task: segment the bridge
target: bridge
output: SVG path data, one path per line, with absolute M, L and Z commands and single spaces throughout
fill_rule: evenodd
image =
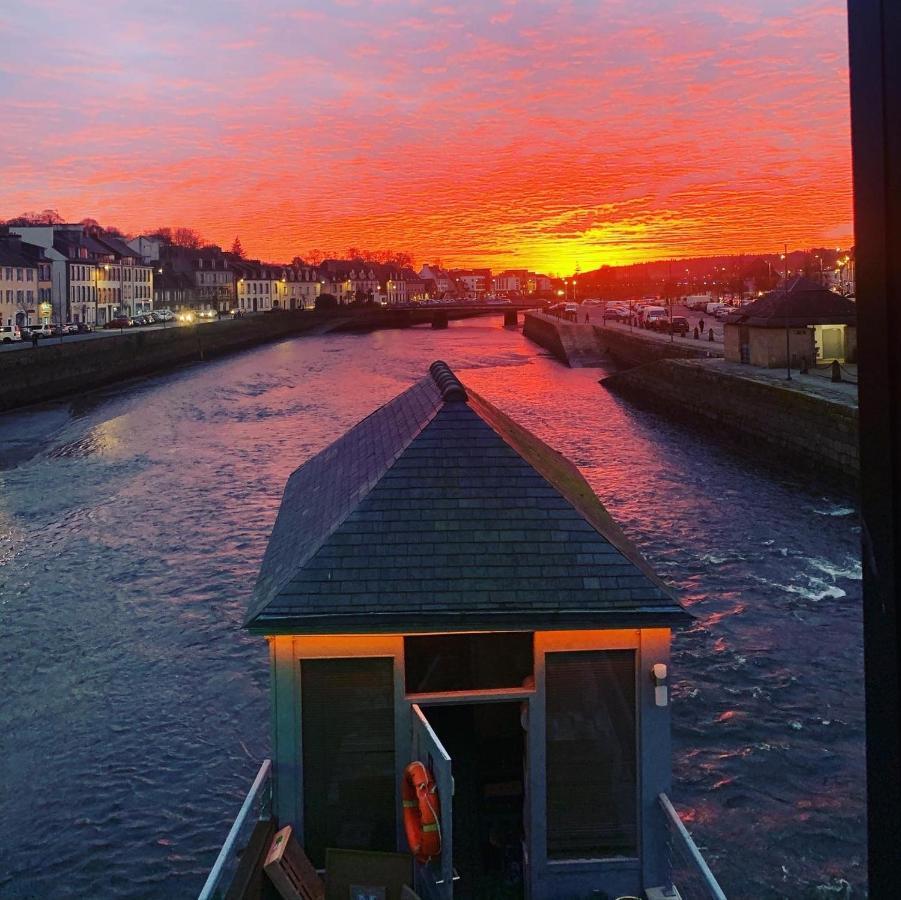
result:
M 516 327 L 519 321 L 518 314 L 535 308 L 535 303 L 523 304 L 501 303 L 470 303 L 461 302 L 457 303 L 395 305 L 379 310 L 382 316 L 396 317 L 398 325 L 411 325 L 431 323 L 433 328 L 446 328 L 451 320 L 487 315 L 504 315 L 504 326 Z

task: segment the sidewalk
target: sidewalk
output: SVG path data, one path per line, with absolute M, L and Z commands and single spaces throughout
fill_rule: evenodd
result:
M 790 382 L 785 369 L 766 369 L 739 363 L 729 362 L 723 359 L 699 360 L 697 364 L 714 367 L 719 371 L 738 377 L 771 385 L 784 389 L 817 397 L 826 400 L 856 407 L 858 400 L 858 385 L 847 382 L 835 383 L 821 374 L 800 374 L 797 370 L 793 370 Z
M 637 327 L 630 328 L 629 325 L 609 320 L 603 323 L 592 323 L 593 327 L 629 334 L 636 338 L 644 339 L 661 343 L 673 343 L 677 345 L 689 347 L 696 350 L 708 350 L 713 354 L 723 355 L 725 349 L 721 339 L 710 342 L 706 337 L 696 340 L 692 337 L 673 336 Z M 719 334 L 722 335 L 722 327 L 720 322 Z M 715 330 L 715 338 L 718 332 Z

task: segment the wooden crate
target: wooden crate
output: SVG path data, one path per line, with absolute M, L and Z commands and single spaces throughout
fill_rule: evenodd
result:
M 264 870 L 277 889 L 284 900 L 325 900 L 325 887 L 303 850 L 293 837 L 291 825 L 287 825 L 275 834 L 263 867 Z

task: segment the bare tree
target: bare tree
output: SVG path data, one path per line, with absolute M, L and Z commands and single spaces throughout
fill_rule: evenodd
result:
M 179 246 L 191 249 L 197 249 L 203 246 L 204 241 L 198 232 L 191 228 L 185 226 L 181 226 L 174 229 L 172 233 L 172 243 Z
M 319 265 L 325 258 L 323 251 L 316 249 L 310 249 L 305 255 L 306 260 L 313 266 Z
M 159 227 L 147 233 L 147 237 L 159 239 L 161 242 L 169 244 L 173 243 L 173 230 L 169 227 Z
M 49 225 L 62 224 L 64 220 L 55 209 L 46 209 L 40 212 L 31 211 L 23 213 L 16 217 L 7 220 L 4 224 L 14 226 Z

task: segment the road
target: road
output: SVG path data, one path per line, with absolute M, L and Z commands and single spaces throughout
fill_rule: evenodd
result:
M 105 338 L 128 332 L 160 330 L 169 328 L 184 327 L 181 323 L 173 322 L 169 323 L 120 329 L 101 329 L 89 333 L 65 335 L 61 337 L 57 336 L 49 338 L 43 338 L 39 340 L 39 346 L 44 346 L 56 343 L 68 343 L 77 341 L 96 340 Z M 31 340 L 23 340 L 19 342 L 4 344 L 0 344 L 0 352 L 24 351 L 32 349 Z M 197 322 L 192 324 L 209 324 L 216 321 L 216 319 Z
M 673 304 L 672 316 L 683 316 L 688 320 L 690 328 L 688 337 L 693 340 L 693 334 L 694 328 L 703 322 L 704 335 L 698 339 L 707 340 L 707 333 L 711 327 L 714 333 L 714 342 L 722 344 L 724 337 L 724 323 L 714 318 L 713 316 L 692 311 L 681 304 Z M 593 322 L 596 315 L 601 325 L 602 310 L 595 307 L 590 310 Z M 610 320 L 602 323 L 606 326 L 616 326 L 628 329 L 628 324 L 616 323 Z M 584 321 L 584 313 L 589 311 L 583 308 L 580 312 L 581 321 Z

